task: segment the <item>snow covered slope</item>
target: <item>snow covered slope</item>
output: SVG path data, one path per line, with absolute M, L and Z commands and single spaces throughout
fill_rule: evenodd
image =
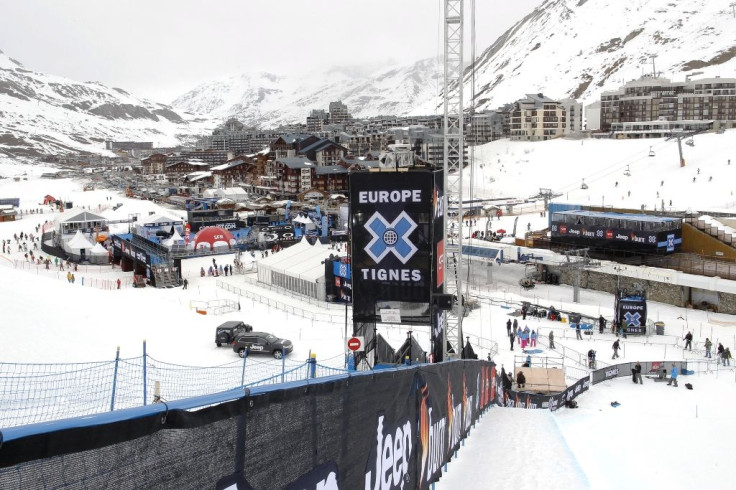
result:
M 104 152 L 104 140 L 126 140 L 151 141 L 160 146 L 173 146 L 210 126 L 205 120 L 186 119 L 175 112 L 171 107 L 136 98 L 119 88 L 109 88 L 97 82 L 77 82 L 64 78 L 27 70 L 18 62 L 0 51 L 0 154 L 31 156 L 69 152 Z

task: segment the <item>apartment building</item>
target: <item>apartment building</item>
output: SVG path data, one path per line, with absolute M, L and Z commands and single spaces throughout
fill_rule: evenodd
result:
M 567 119 L 567 111 L 560 101 L 550 99 L 540 94 L 527 94 L 526 98 L 516 101 L 513 105 L 511 112 L 511 118 L 510 138 L 514 140 L 539 141 L 557 138 L 569 133 L 569 127 Z
M 621 128 L 620 123 L 639 123 L 644 122 L 654 124 L 658 121 L 680 122 L 681 127 L 687 121 L 706 121 L 715 128 L 726 127 L 736 127 L 736 79 L 719 77 L 696 80 L 687 80 L 683 82 L 674 82 L 662 77 L 644 76 L 637 80 L 632 80 L 617 90 L 604 92 L 601 96 L 600 125 L 602 131 L 612 131 L 614 126 Z M 704 124 L 694 124 L 702 127 Z

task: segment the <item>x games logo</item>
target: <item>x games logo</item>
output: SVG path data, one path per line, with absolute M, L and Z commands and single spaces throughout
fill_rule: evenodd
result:
M 377 263 L 380 263 L 389 253 L 393 253 L 396 258 L 404 265 L 408 262 L 418 249 L 408 238 L 411 233 L 417 228 L 417 225 L 404 210 L 391 224 L 379 213 L 375 212 L 368 221 L 364 225 L 373 238 L 365 248 L 366 253 Z

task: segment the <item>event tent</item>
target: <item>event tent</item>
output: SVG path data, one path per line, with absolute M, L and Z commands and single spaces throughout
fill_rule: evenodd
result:
M 258 262 L 258 281 L 267 284 L 276 286 L 324 301 L 326 297 L 325 278 L 325 268 L 324 261 L 332 255 L 341 255 L 335 250 L 323 245 L 318 240 L 313 246 L 304 238 L 296 244 L 270 256 Z

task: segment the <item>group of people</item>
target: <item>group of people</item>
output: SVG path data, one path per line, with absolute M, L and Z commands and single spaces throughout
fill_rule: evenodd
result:
M 536 348 L 538 335 L 536 331 L 531 329 L 526 325 L 523 330 L 518 324 L 518 320 L 514 319 L 513 324 L 509 318 L 506 325 L 507 327 L 507 333 L 510 343 L 510 350 L 514 351 L 514 341 L 524 349 L 528 346 Z
M 729 347 L 725 347 L 719 341 L 716 351 L 717 358 L 723 366 L 730 366 L 730 360 L 733 358 Z M 704 343 L 705 353 L 705 357 L 712 360 L 712 352 L 713 342 L 707 337 Z M 685 343 L 684 349 L 692 350 L 692 341 L 693 337 L 691 332 L 689 330 L 683 339 Z

